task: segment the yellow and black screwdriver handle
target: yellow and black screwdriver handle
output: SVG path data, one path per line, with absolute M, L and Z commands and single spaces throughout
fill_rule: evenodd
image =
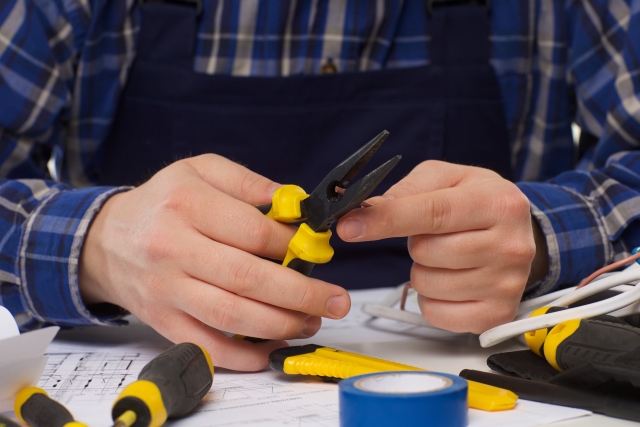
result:
M 112 408 L 112 417 L 115 422 L 114 426 L 123 427 L 161 427 L 168 418 L 179 417 L 187 414 L 199 403 L 211 387 L 213 380 L 213 364 L 207 352 L 198 345 L 190 343 L 182 343 L 173 346 L 149 362 L 142 370 L 138 376 L 138 380 L 128 385 L 119 395 Z
M 315 264 L 323 264 L 329 262 L 333 256 L 334 251 L 329 242 L 332 232 L 328 230 L 323 232 L 316 232 L 303 222 L 289 243 L 287 253 L 282 265 L 309 276 Z M 286 223 L 295 223 L 305 220 L 301 207 L 301 202 L 309 196 L 301 187 L 294 185 L 284 185 L 276 190 L 273 195 L 271 204 L 261 205 L 256 207 L 267 216 L 279 222 Z
M 545 358 L 549 364 L 559 371 L 569 369 L 590 362 L 604 362 L 619 365 L 629 362 L 637 364 L 634 360 L 640 359 L 640 328 L 636 328 L 613 316 L 603 315 L 588 319 L 575 319 L 563 322 L 553 327 L 525 333 L 525 339 L 530 349 L 540 356 Z M 542 307 L 532 313 L 531 317 L 564 310 L 562 307 Z
M 85 424 L 75 421 L 72 415 L 63 405 L 52 399 L 48 395 L 43 389 L 36 387 L 27 387 L 19 392 L 14 403 L 14 411 L 17 417 L 23 422 L 31 427 L 87 427 Z
M 12 420 L 1 415 L 0 416 L 0 427 L 21 427 L 20 424 L 17 423 Z

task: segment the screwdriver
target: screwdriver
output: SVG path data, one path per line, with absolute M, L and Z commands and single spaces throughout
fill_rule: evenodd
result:
M 545 341 L 544 350 L 545 359 L 557 370 L 561 371 L 590 362 L 602 362 L 622 368 L 626 366 L 632 369 L 637 369 L 640 352 L 640 329 L 627 324 L 616 323 L 593 318 L 595 319 L 576 319 L 563 322 L 555 326 L 549 333 Z
M 17 423 L 12 420 L 1 415 L 0 416 L 0 427 L 21 427 L 20 424 Z
M 545 357 L 545 345 L 546 339 L 553 327 L 550 327 L 524 333 L 524 337 L 526 342 L 530 349 L 536 354 L 541 357 Z M 539 308 L 531 313 L 530 317 L 534 317 L 566 310 L 568 308 L 553 306 L 545 306 Z M 626 322 L 613 316 L 607 315 L 600 315 L 592 318 L 591 320 L 596 320 L 627 325 Z
M 138 380 L 128 385 L 119 395 L 112 408 L 113 427 L 161 427 L 169 417 L 178 417 L 188 414 L 201 400 L 212 386 L 214 368 L 208 353 L 198 345 L 191 343 L 182 343 L 173 346 L 149 362 L 142 370 L 138 376 Z
M 36 387 L 27 387 L 19 392 L 14 403 L 14 411 L 18 418 L 23 422 L 32 427 L 87 427 L 85 424 L 75 421 L 72 415 L 63 405 L 52 399 L 48 395 L 43 389 Z

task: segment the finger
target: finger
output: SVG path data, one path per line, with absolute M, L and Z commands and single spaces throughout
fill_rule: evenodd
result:
M 497 296 L 516 299 L 520 297 L 522 290 L 522 285 L 526 282 L 527 274 L 526 269 L 503 271 L 490 267 L 475 268 L 452 270 L 454 269 L 427 267 L 414 263 L 410 273 L 412 287 L 420 294 L 426 297 L 441 300 L 457 301 L 482 300 Z
M 510 301 L 495 300 L 491 301 L 450 301 L 425 298 L 419 294 L 418 303 L 423 317 L 431 324 L 437 327 L 455 332 L 468 332 L 479 334 L 493 327 L 512 321 L 516 314 L 518 305 Z
M 267 367 L 269 354 L 276 349 L 288 346 L 285 341 L 269 341 L 256 344 L 241 340 L 231 338 L 183 312 L 174 309 L 163 317 L 154 321 L 147 322 L 156 330 L 174 343 L 193 342 L 203 347 L 210 354 L 213 366 L 242 371 L 258 371 Z
M 503 253 L 502 246 L 508 246 L 504 239 L 498 239 L 499 234 L 488 230 L 475 230 L 464 232 L 441 234 L 425 234 L 408 237 L 408 248 L 411 258 L 416 262 L 424 266 L 451 269 L 464 269 L 484 266 L 495 262 L 498 257 Z
M 268 339 L 286 339 L 307 338 L 316 334 L 322 324 L 319 317 L 280 308 L 234 294 L 219 288 L 192 278 L 184 278 L 176 282 L 176 286 L 185 291 L 179 293 L 174 300 L 175 307 L 189 314 L 197 319 L 214 328 L 237 334 Z
M 270 203 L 272 194 L 279 185 L 273 181 L 248 169 L 241 165 L 221 156 L 214 154 L 207 154 L 185 159 L 185 162 L 192 167 L 205 182 L 223 192 L 239 200 L 241 200 L 251 205 Z
M 342 318 L 349 312 L 350 300 L 348 293 L 341 287 L 305 276 L 293 270 L 267 260 L 261 259 L 240 250 L 200 237 L 194 236 L 192 249 L 182 255 L 181 264 L 186 273 L 204 282 L 211 283 L 235 294 L 276 306 L 317 316 L 332 318 Z
M 288 243 L 296 232 L 296 228 L 273 220 L 267 217 L 253 206 L 236 199 L 213 187 L 196 177 L 186 180 L 181 195 L 176 196 L 180 199 L 186 198 L 189 202 L 181 200 L 177 204 L 182 211 L 187 206 L 186 213 L 189 223 L 201 233 L 212 239 L 254 254 L 271 258 L 283 259 L 286 254 Z
M 391 187 L 385 193 L 385 197 L 398 198 L 463 185 L 468 182 L 469 178 L 473 176 L 475 180 L 499 178 L 499 175 L 490 170 L 476 167 L 455 164 L 441 161 L 431 160 L 420 163 L 407 176 Z
M 502 213 L 505 197 L 496 195 L 490 190 L 480 186 L 456 187 L 403 197 L 364 209 L 355 209 L 340 219 L 337 229 L 338 235 L 345 241 L 367 241 L 395 237 L 402 237 L 423 234 L 440 234 L 489 228 L 502 218 Z

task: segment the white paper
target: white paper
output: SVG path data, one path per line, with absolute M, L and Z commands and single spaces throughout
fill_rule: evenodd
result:
M 12 410 L 15 396 L 19 391 L 27 387 L 37 384 L 48 360 L 48 356 L 41 356 L 18 361 L 0 367 L 0 412 L 3 412 Z
M 32 331 L 5 339 L 0 342 L 0 367 L 9 363 L 27 358 L 31 358 L 43 355 L 52 341 L 59 329 L 58 327 L 49 327 Z
M 13 407 L 14 396 L 22 389 L 36 384 L 40 378 L 48 358 L 44 354 L 59 329 L 58 327 L 50 327 L 29 332 L 20 335 L 16 334 L 0 341 L 0 412 L 10 411 Z
M 18 327 L 11 313 L 4 307 L 0 305 L 0 340 L 18 335 L 19 335 Z

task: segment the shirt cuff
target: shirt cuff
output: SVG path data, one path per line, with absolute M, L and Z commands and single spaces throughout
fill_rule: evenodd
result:
M 531 213 L 538 223 L 545 236 L 549 255 L 549 270 L 547 276 L 541 281 L 529 285 L 525 292 L 525 298 L 531 298 L 548 293 L 565 284 L 574 284 L 604 265 L 613 256 L 612 247 L 606 234 L 597 203 L 592 199 L 569 189 L 548 183 L 528 183 L 516 183 L 521 191 L 528 197 L 531 204 Z
M 20 268 L 21 284 L 26 304 L 34 318 L 41 322 L 63 326 L 100 325 L 120 325 L 128 323 L 122 319 L 126 313 L 118 307 L 108 311 L 93 312 L 85 305 L 81 297 L 78 278 L 79 258 L 87 231 L 93 219 L 107 199 L 117 193 L 129 190 L 129 187 L 92 187 L 84 189 L 57 191 L 49 195 L 28 217 L 20 249 Z

